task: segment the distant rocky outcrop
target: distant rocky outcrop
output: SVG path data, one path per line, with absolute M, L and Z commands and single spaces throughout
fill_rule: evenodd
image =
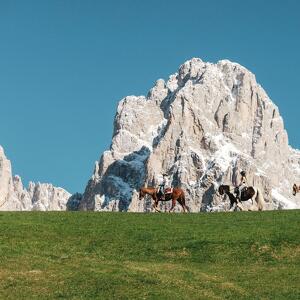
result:
M 173 185 L 182 187 L 186 191 L 189 207 L 193 212 L 224 210 L 228 210 L 228 199 L 217 194 L 217 188 L 221 183 L 236 184 L 240 170 L 245 170 L 250 184 L 260 188 L 264 195 L 267 209 L 295 208 L 300 206 L 299 197 L 292 197 L 292 186 L 294 182 L 300 182 L 300 152 L 288 146 L 288 137 L 277 106 L 272 102 L 261 86 L 257 83 L 254 75 L 241 65 L 225 60 L 220 61 L 216 64 L 206 63 L 197 57 L 182 64 L 177 73 L 169 77 L 168 81 L 158 80 L 147 96 L 128 96 L 120 101 L 114 121 L 114 130 L 110 150 L 104 152 L 96 165 L 92 176 L 88 183 L 78 209 L 87 210 L 143 211 L 151 210 L 151 200 L 139 201 L 137 192 L 142 185 L 157 185 L 162 173 L 168 173 Z
M 51 184 L 45 183 L 36 183 L 30 182 L 27 189 L 24 188 L 20 176 L 12 176 L 12 170 L 10 161 L 5 156 L 3 148 L 0 145 L 0 210 L 5 211 L 24 211 L 37 210 L 41 211 L 56 210 L 66 210 L 66 205 L 68 200 L 72 195 L 60 187 L 55 187 Z

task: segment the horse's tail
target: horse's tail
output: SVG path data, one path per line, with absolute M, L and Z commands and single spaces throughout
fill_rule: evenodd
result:
M 257 202 L 258 210 L 262 211 L 264 208 L 265 201 L 264 200 L 262 193 L 258 188 L 257 190 L 256 201 Z

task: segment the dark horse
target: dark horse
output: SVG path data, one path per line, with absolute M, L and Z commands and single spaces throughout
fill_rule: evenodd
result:
M 154 201 L 154 203 L 153 208 L 157 211 L 158 211 L 157 206 L 159 201 L 168 201 L 172 200 L 172 205 L 169 211 L 170 212 L 173 210 L 176 204 L 176 200 L 182 207 L 184 212 L 189 211 L 189 208 L 186 206 L 185 201 L 185 196 L 183 190 L 180 188 L 173 188 L 172 192 L 171 193 L 167 193 L 165 194 L 165 198 L 163 199 L 159 197 L 157 189 L 153 187 L 144 187 L 140 189 L 139 194 L 139 199 L 141 200 L 147 194 L 151 196 Z
M 264 200 L 261 192 L 256 188 L 250 186 L 243 190 L 241 194 L 240 200 L 242 201 L 246 201 L 251 199 L 253 205 L 253 197 L 254 197 L 257 204 L 257 206 L 259 210 L 263 210 L 264 202 Z M 234 204 L 240 208 L 238 199 L 235 197 L 234 192 L 234 187 L 230 187 L 229 185 L 220 185 L 218 190 L 220 195 L 222 195 L 227 194 L 230 200 L 230 209 L 232 208 Z
M 293 186 L 293 195 L 296 196 L 296 195 L 300 190 L 300 186 L 295 184 Z

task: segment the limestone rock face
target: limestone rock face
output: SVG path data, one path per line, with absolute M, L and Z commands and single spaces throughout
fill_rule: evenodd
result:
M 37 184 L 30 182 L 28 189 L 24 189 L 20 176 L 12 176 L 12 170 L 10 161 L 6 157 L 2 148 L 0 145 L 0 210 L 5 211 L 22 211 L 39 210 L 43 211 L 54 210 L 66 210 L 66 204 L 71 195 L 71 194 L 61 188 L 55 187 L 53 185 L 45 183 L 37 183 Z
M 28 192 L 31 200 L 32 206 L 32 210 L 47 211 L 57 211 L 66 210 L 66 205 L 68 200 L 72 195 L 60 187 L 55 187 L 51 184 L 47 183 L 37 183 L 29 182 Z
M 292 197 L 292 183 L 300 183 L 300 152 L 291 148 L 288 144 L 288 137 L 277 106 L 271 101 L 261 86 L 257 83 L 254 75 L 241 65 L 225 60 L 220 61 L 216 64 L 206 63 L 196 57 L 182 64 L 177 73 L 170 76 L 168 81 L 158 80 L 147 96 L 129 96 L 120 101 L 115 118 L 113 138 L 110 150 L 103 153 L 96 165 L 93 175 L 88 183 L 79 208 L 85 210 L 151 211 L 151 203 L 150 199 L 138 200 L 138 189 L 143 186 L 156 186 L 161 179 L 162 172 L 168 174 L 173 186 L 179 186 L 185 190 L 188 205 L 193 212 L 223 210 L 228 210 L 228 199 L 219 195 L 217 191 L 219 184 L 238 185 L 240 170 L 246 170 L 249 185 L 253 185 L 262 191 L 268 209 L 296 208 L 300 206 L 299 196 Z

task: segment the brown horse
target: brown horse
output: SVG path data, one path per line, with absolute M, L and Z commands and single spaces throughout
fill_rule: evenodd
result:
M 154 201 L 154 203 L 153 208 L 157 211 L 158 211 L 157 206 L 159 201 L 168 201 L 172 200 L 172 205 L 169 211 L 170 212 L 175 208 L 176 202 L 177 201 L 182 207 L 184 212 L 189 211 L 189 209 L 185 203 L 185 196 L 183 190 L 180 188 L 173 188 L 172 192 L 170 193 L 166 193 L 164 199 L 160 197 L 159 196 L 156 188 L 152 187 L 144 187 L 140 189 L 139 194 L 139 199 L 141 200 L 147 194 L 151 196 Z
M 297 186 L 295 183 L 293 186 L 293 195 L 296 196 L 296 195 L 300 190 L 300 186 Z

